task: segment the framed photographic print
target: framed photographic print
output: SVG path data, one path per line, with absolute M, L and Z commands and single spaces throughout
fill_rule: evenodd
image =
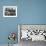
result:
M 17 6 L 3 6 L 3 17 L 17 17 Z

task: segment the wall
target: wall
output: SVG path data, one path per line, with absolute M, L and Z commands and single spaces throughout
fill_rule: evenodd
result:
M 18 30 L 17 29 L 17 25 L 20 24 L 46 24 L 46 0 L 0 0 L 0 44 L 7 44 L 8 42 L 7 35 L 8 37 L 9 32 L 12 32 L 10 31 L 15 32 L 16 32 L 17 35 Z M 3 6 L 5 6 L 6 5 L 12 5 L 10 6 L 15 5 L 19 6 L 18 7 L 18 14 L 17 12 L 18 17 L 16 18 L 4 18 L 3 15 Z M 17 44 L 17 39 L 16 42 Z
M 18 18 L 14 18 L 16 17 L 12 18 L 13 17 L 10 18 L 9 18 L 5 17 L 7 18 L 3 17 L 3 6 L 8 6 L 6 5 L 11 6 L 13 6 L 11 5 L 16 6 L 17 5 L 18 7 L 18 1 L 16 0 L 0 0 L 0 44 L 7 44 L 9 42 L 8 38 L 8 34 L 11 32 L 16 32 L 16 36 L 18 31 L 17 32 L 17 28 Z M 18 43 L 17 39 L 19 38 L 17 38 L 15 42 Z

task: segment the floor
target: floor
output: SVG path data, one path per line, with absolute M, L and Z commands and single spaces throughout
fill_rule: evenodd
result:
M 22 40 L 21 39 L 20 46 L 46 46 L 46 42 L 44 41 L 36 41 L 32 42 L 31 40 L 26 41 Z
M 8 46 L 8 44 L 0 44 L 0 46 Z M 15 45 L 9 45 L 12 46 L 18 46 L 18 44 L 13 44 Z
M 46 42 L 40 41 L 36 41 L 32 42 L 31 40 L 25 41 L 26 40 L 21 40 L 19 44 L 20 45 L 16 44 L 12 45 L 15 46 L 46 46 Z M 6 44 L 0 44 L 0 46 L 9 46 Z M 10 46 L 11 46 L 11 45 L 10 44 Z

